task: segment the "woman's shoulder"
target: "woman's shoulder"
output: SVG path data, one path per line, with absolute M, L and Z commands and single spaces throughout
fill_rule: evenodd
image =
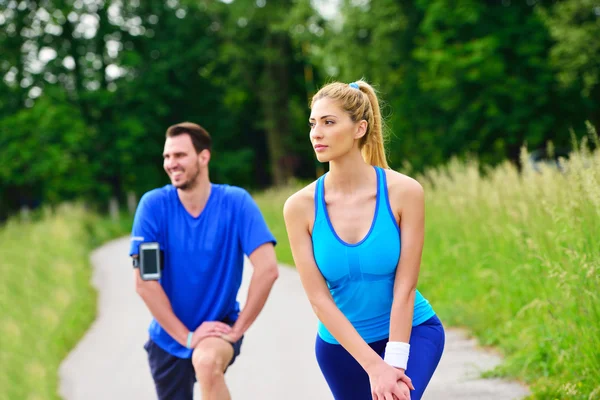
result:
M 284 205 L 284 216 L 288 216 L 291 217 L 301 215 L 307 215 L 310 213 L 314 213 L 314 199 L 317 181 L 315 181 L 297 191 L 290 196 L 289 196 Z
M 419 181 L 414 178 L 391 169 L 385 169 L 388 191 L 390 198 L 421 197 L 424 191 L 423 187 Z

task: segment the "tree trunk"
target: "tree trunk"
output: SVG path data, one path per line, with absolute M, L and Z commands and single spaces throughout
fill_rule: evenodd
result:
M 260 98 L 265 120 L 265 126 L 271 173 L 273 184 L 277 186 L 286 184 L 293 174 L 291 163 L 287 161 L 284 135 L 289 134 L 289 87 L 288 46 L 287 39 L 284 35 L 271 33 L 266 42 L 266 54 L 262 80 L 263 84 L 260 90 Z

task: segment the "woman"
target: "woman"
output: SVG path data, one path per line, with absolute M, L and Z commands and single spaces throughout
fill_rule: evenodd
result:
M 290 197 L 284 207 L 284 217 L 294 260 L 308 298 L 319 320 L 318 333 L 315 346 L 317 361 L 335 399 L 344 400 L 389 400 L 420 399 L 441 358 L 445 340 L 443 327 L 429 303 L 416 289 L 424 238 L 424 194 L 421 185 L 413 179 L 389 169 L 386 161 L 379 104 L 373 88 L 363 80 L 348 84 L 336 82 L 323 87 L 311 100 L 310 139 L 319 162 L 329 162 L 329 172 Z

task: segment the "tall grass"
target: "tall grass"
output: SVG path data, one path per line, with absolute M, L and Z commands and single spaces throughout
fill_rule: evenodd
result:
M 418 179 L 426 189 L 426 238 L 419 287 L 446 325 L 469 327 L 483 345 L 493 345 L 506 356 L 504 362 L 491 375 L 512 377 L 529 383 L 533 399 L 600 399 L 600 150 L 592 154 L 583 147 L 562 163 L 562 170 L 544 167 L 540 173 L 526 166 L 521 172 L 509 162 L 483 172 L 477 163 L 453 161 L 441 168 L 430 170 Z M 293 264 L 281 214 L 284 201 L 297 187 L 286 187 L 257 199 L 279 241 L 278 256 L 280 261 Z
M 447 323 L 469 327 L 483 344 L 497 346 L 508 357 L 493 374 L 517 377 L 531 384 L 534 399 L 600 399 L 600 151 L 592 154 L 583 147 L 562 164 L 562 169 L 544 168 L 538 172 L 527 166 L 520 174 L 512 164 L 506 163 L 481 175 L 477 164 L 453 161 L 446 167 L 430 171 L 423 179 L 427 195 L 426 241 L 420 286 Z
M 0 311 L 0 399 L 57 399 L 58 372 L 59 364 L 81 337 L 94 319 L 96 310 L 96 293 L 91 286 L 90 280 L 92 271 L 89 262 L 89 251 L 105 240 L 126 233 L 131 225 L 127 218 L 113 222 L 92 215 L 81 206 L 65 205 L 54 211 L 44 210 L 31 223 L 16 218 L 8 221 L 0 230 Z

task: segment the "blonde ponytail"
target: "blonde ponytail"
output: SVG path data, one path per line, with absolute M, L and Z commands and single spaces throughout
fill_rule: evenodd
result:
M 384 141 L 382 116 L 378 100 L 375 91 L 371 85 L 363 81 L 358 81 L 357 83 L 360 89 L 367 97 L 370 104 L 370 112 L 367 112 L 367 121 L 370 128 L 367 132 L 365 141 L 361 149 L 362 157 L 368 164 L 381 167 L 385 169 L 389 169 L 386 157 Z
M 374 88 L 363 80 L 361 80 L 348 84 L 337 82 L 331 83 L 320 89 L 313 97 L 311 103 L 311 108 L 317 100 L 324 98 L 329 98 L 339 101 L 341 106 L 350 116 L 353 121 L 357 122 L 363 119 L 368 122 L 367 131 L 360 141 L 359 144 L 363 158 L 368 164 L 387 169 L 389 168 L 386 158 L 383 130 L 383 122 L 379 104 Z

